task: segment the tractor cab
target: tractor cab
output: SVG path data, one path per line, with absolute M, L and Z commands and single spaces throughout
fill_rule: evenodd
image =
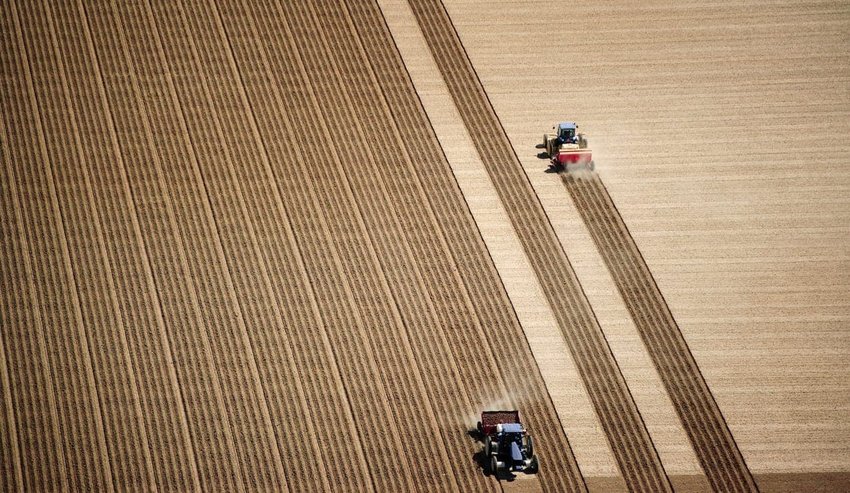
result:
M 577 126 L 575 122 L 562 122 L 556 127 L 557 133 L 557 138 L 560 144 L 577 144 L 578 139 L 577 132 Z

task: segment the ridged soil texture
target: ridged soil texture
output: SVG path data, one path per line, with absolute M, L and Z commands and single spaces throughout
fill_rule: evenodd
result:
M 0 181 L 0 254 L 3 260 L 0 264 L 0 299 L 2 310 L 2 329 L 0 333 L 6 353 L 4 359 L 9 370 L 8 393 L 15 412 L 4 421 L 5 433 L 11 443 L 14 432 L 18 445 L 20 474 L 4 474 L 3 487 L 34 490 L 67 488 L 64 453 L 59 426 L 58 406 L 54 393 L 55 385 L 49 363 L 45 323 L 40 311 L 36 288 L 37 279 L 28 225 L 29 214 L 23 209 L 29 205 L 22 195 L 18 175 L 38 172 L 42 169 L 40 149 L 30 142 L 37 139 L 36 116 L 28 96 L 24 71 L 29 69 L 21 52 L 20 30 L 15 5 L 4 1 L 0 6 L 0 55 L 2 116 L 0 123 L 1 154 Z M 3 455 L 4 460 L 10 459 L 5 471 L 10 473 L 14 463 L 9 456 Z M 6 427 L 10 417 L 18 427 Z M 14 448 L 7 448 L 10 455 Z
M 66 5 L 33 2 L 29 4 L 33 18 L 41 20 L 38 32 L 46 51 L 37 58 L 46 65 L 51 83 L 39 92 L 39 98 L 48 109 L 43 111 L 46 147 L 55 152 L 50 159 L 54 172 L 58 202 L 64 220 L 70 260 L 72 264 L 82 323 L 86 329 L 104 428 L 106 448 L 116 485 L 134 485 L 141 488 L 153 487 L 153 467 L 133 363 L 119 304 L 118 293 L 97 203 L 91 169 L 101 157 L 102 147 L 91 140 L 91 111 L 80 96 L 81 65 L 67 55 L 68 50 L 80 53 L 80 46 L 67 46 L 82 38 L 76 36 L 82 29 L 78 12 L 65 10 Z M 69 34 L 67 23 L 75 23 L 71 28 L 74 34 Z
M 219 193 L 221 215 L 232 215 L 233 239 L 243 237 L 248 241 L 226 243 L 227 255 L 231 260 L 239 299 L 252 300 L 244 306 L 249 335 L 255 352 L 278 447 L 284 454 L 312 467 L 284 467 L 290 489 L 317 491 L 331 489 L 336 486 L 328 477 L 329 464 L 317 459 L 325 449 L 334 449 L 334 435 L 351 420 L 339 411 L 348 408 L 338 372 L 316 314 L 318 310 L 305 274 L 281 198 L 245 92 L 218 8 L 203 9 L 188 5 L 176 14 L 185 19 L 186 40 L 194 39 L 195 71 L 187 70 L 185 76 L 206 91 L 208 104 L 204 112 L 212 116 L 216 126 L 215 141 L 222 143 L 221 159 L 207 166 L 211 182 L 220 182 L 228 186 Z M 292 442 L 293 423 L 298 423 L 307 439 Z
M 551 491 L 575 491 L 584 489 L 584 483 L 527 342 L 463 197 L 420 103 L 378 6 L 373 2 L 345 2 L 360 41 L 360 46 L 383 96 L 383 104 L 370 106 L 383 108 L 387 120 L 395 124 L 382 126 L 376 140 L 382 149 L 393 149 L 392 158 L 383 162 L 381 167 L 391 195 L 397 186 L 406 197 L 397 197 L 394 202 L 408 226 L 408 234 L 425 278 L 433 281 L 435 304 L 452 342 L 451 347 L 466 379 L 468 391 L 477 411 L 492 401 L 502 401 L 522 409 L 524 419 L 537 437 L 536 450 L 546 465 L 540 476 L 544 489 Z M 434 237 L 444 243 L 446 254 L 438 253 L 439 246 Z M 416 212 L 424 208 L 429 216 Z M 423 231 L 432 231 L 419 238 Z M 510 353 L 510 358 L 499 357 Z M 372 100 L 379 97 L 371 93 Z
M 268 23 L 268 4 L 258 13 L 248 6 L 222 2 L 218 7 L 219 20 L 233 54 L 234 64 L 244 88 L 243 101 L 253 109 L 252 128 L 257 142 L 262 142 L 264 171 L 276 186 L 270 191 L 280 214 L 276 228 L 284 228 L 290 245 L 277 253 L 287 252 L 293 269 L 299 272 L 301 282 L 278 270 L 277 276 L 285 276 L 289 285 L 310 296 L 299 296 L 280 285 L 276 295 L 283 300 L 294 297 L 295 304 L 286 304 L 289 315 L 309 321 L 303 329 L 293 325 L 292 330 L 301 332 L 290 339 L 301 369 L 311 377 L 304 380 L 309 392 L 307 398 L 320 434 L 320 455 L 311 460 L 323 462 L 331 489 L 368 490 L 374 487 L 372 475 L 367 465 L 361 441 L 390 439 L 392 434 L 382 435 L 378 426 L 377 415 L 386 411 L 386 400 L 378 372 L 364 345 L 365 335 L 357 310 L 349 301 L 351 287 L 340 273 L 340 258 L 330 245 L 322 209 L 316 202 L 311 180 L 304 178 L 305 171 L 297 164 L 303 160 L 301 145 L 295 145 L 293 125 L 308 115 L 297 104 L 306 104 L 306 92 L 301 93 L 301 98 L 289 97 L 293 89 L 307 90 L 293 81 L 294 72 L 273 70 L 272 58 L 283 55 L 276 45 L 255 42 L 259 35 L 272 44 L 280 32 Z M 267 243 L 276 240 L 268 233 L 263 235 Z M 304 282 L 310 280 L 305 290 Z
M 313 88 L 311 96 L 316 109 L 314 124 L 296 130 L 301 134 L 317 131 L 327 139 L 328 146 L 324 148 L 326 161 L 313 169 L 312 180 L 323 208 L 328 211 L 327 222 L 333 232 L 331 248 L 346 252 L 346 261 L 340 265 L 353 287 L 351 300 L 359 310 L 364 325 L 370 328 L 367 341 L 381 371 L 391 411 L 390 417 L 394 422 L 401 445 L 416 443 L 423 449 L 433 451 L 427 454 L 408 454 L 407 475 L 417 489 L 450 488 L 455 482 L 443 465 L 449 464 L 431 403 L 425 390 L 422 372 L 417 364 L 409 334 L 411 319 L 425 310 L 417 305 L 422 299 L 411 293 L 416 279 L 404 279 L 411 271 L 404 258 L 404 245 L 392 233 L 394 213 L 381 205 L 378 188 L 363 181 L 363 176 L 346 176 L 342 166 L 368 166 L 370 158 L 357 120 L 352 118 L 351 110 L 346 111 L 346 101 L 333 78 L 334 68 L 328 69 L 329 53 L 323 42 L 322 34 L 306 4 L 281 4 L 281 21 L 286 22 L 294 41 L 292 46 L 299 58 L 296 62 L 304 81 Z M 345 147 L 333 145 L 340 124 L 347 116 Z M 355 197 L 365 197 L 370 201 L 370 207 L 358 207 Z M 378 260 L 394 264 L 385 272 Z M 372 453 L 389 454 L 391 449 L 383 451 L 373 449 Z M 386 457 L 392 462 L 399 458 Z
M 182 447 L 189 452 L 187 471 L 176 472 L 171 481 L 214 489 L 240 489 L 243 485 L 241 468 L 223 390 L 224 373 L 232 367 L 217 354 L 222 348 L 214 346 L 214 331 L 223 330 L 212 317 L 220 313 L 217 309 L 208 312 L 210 305 L 227 301 L 207 299 L 201 286 L 204 275 L 196 265 L 204 261 L 215 265 L 216 259 L 202 257 L 206 252 L 202 247 L 189 243 L 190 223 L 201 221 L 191 216 L 204 207 L 193 209 L 187 202 L 198 196 L 197 184 L 180 182 L 193 162 L 188 155 L 186 137 L 175 111 L 180 109 L 162 66 L 162 45 L 150 8 L 146 3 L 104 3 L 90 6 L 92 33 L 102 57 L 100 63 L 107 99 L 114 115 L 115 131 L 126 172 L 127 187 L 135 202 L 139 228 L 151 270 L 150 277 L 159 295 L 159 309 L 175 364 L 174 379 L 179 382 L 191 447 Z
M 717 491 L 756 491 L 757 487 L 749 470 L 679 328 L 644 259 L 599 176 L 594 173 L 584 173 L 580 175 L 562 174 L 562 182 L 569 193 L 589 230 L 650 354 L 711 485 Z
M 669 491 L 671 486 L 650 437 L 602 331 L 574 273 L 568 259 L 549 222 L 538 199 L 525 174 L 470 62 L 448 14 L 440 0 L 409 0 L 411 6 L 427 43 L 479 154 L 503 203 L 551 307 L 606 433 L 610 445 L 627 485 L 634 490 L 653 491 Z
M 434 264 L 445 264 L 451 261 L 436 235 L 424 196 L 398 169 L 410 170 L 409 163 L 400 153 L 385 151 L 399 148 L 390 114 L 386 111 L 380 88 L 372 76 L 344 6 L 327 2 L 312 2 L 306 15 L 319 21 L 311 26 L 322 41 L 320 57 L 335 57 L 339 62 L 334 71 L 340 99 L 334 103 L 332 93 L 316 94 L 323 100 L 331 102 L 327 107 L 328 121 L 355 120 L 345 131 L 346 148 L 338 174 L 350 184 L 357 206 L 362 214 L 412 346 L 415 361 L 423 375 L 423 385 L 434 410 L 446 456 L 438 459 L 457 466 L 450 471 L 435 464 L 426 467 L 439 467 L 442 475 L 451 473 L 455 478 L 443 476 L 428 480 L 448 490 L 455 480 L 461 490 L 483 490 L 497 486 L 484 477 L 471 458 L 479 447 L 468 435 L 468 425 L 463 418 L 474 413 L 459 364 L 467 365 L 473 361 L 457 362 L 452 352 L 444 328 L 455 329 L 439 313 L 454 312 L 458 309 L 447 304 L 440 292 L 453 289 L 421 267 L 419 259 L 427 258 Z M 453 283 L 457 280 L 450 276 L 445 282 Z
M 92 311 L 83 312 L 81 305 L 89 281 L 73 271 L 73 261 L 91 261 L 80 257 L 99 254 L 95 245 L 85 243 L 78 230 L 66 225 L 78 219 L 82 211 L 68 203 L 72 195 L 85 189 L 83 184 L 61 182 L 73 170 L 76 158 L 70 116 L 65 112 L 66 90 L 61 79 L 53 76 L 56 43 L 49 13 L 44 4 L 5 2 L 2 15 L 4 84 L 3 105 L 4 124 L 9 150 L 5 188 L 16 194 L 11 211 L 28 226 L 18 235 L 19 246 L 28 257 L 23 263 L 30 279 L 27 311 L 40 311 L 32 325 L 20 325 L 20 330 L 10 334 L 9 347 L 29 350 L 19 356 L 39 362 L 31 375 L 20 376 L 22 380 L 32 378 L 47 385 L 44 389 L 33 389 L 32 382 L 18 381 L 28 395 L 21 400 L 33 406 L 41 393 L 50 393 L 31 425 L 21 420 L 27 453 L 39 454 L 26 460 L 26 479 L 22 487 L 112 490 L 112 471 L 107 449 L 104 412 L 97 387 L 94 335 L 85 325 L 85 317 L 94 315 Z M 47 460 L 47 468 L 37 463 L 36 458 Z M 86 306 L 94 311 L 105 307 Z M 45 426 L 37 430 L 30 426 Z
M 141 422 L 129 420 L 119 426 L 128 427 L 132 422 L 147 444 L 137 452 L 149 456 L 150 470 L 145 471 L 143 464 L 135 464 L 139 474 L 146 473 L 145 483 L 127 472 L 115 482 L 122 487 L 134 485 L 147 490 L 151 483 L 162 489 L 188 489 L 199 485 L 182 396 L 172 362 L 172 350 L 140 225 L 139 217 L 120 145 L 111 102 L 107 95 L 103 68 L 120 53 L 121 45 L 110 41 L 105 32 L 114 31 L 116 22 L 110 5 L 77 2 L 55 4 L 55 20 L 64 62 L 73 76 L 68 78 L 71 99 L 78 117 L 80 138 L 84 149 L 94 217 L 99 219 L 106 263 L 111 268 L 113 286 L 123 331 L 119 332 L 120 340 L 107 347 L 117 355 L 116 347 L 128 352 L 131 365 L 127 390 L 133 391 L 132 401 L 115 403 L 127 409 L 137 406 Z M 122 460 L 123 468 L 132 465 Z
M 375 488 L 381 490 L 427 488 L 434 486 L 423 479 L 429 474 L 413 475 L 412 454 L 405 452 L 405 444 L 420 443 L 424 435 L 438 436 L 431 411 L 395 304 L 389 296 L 384 278 L 346 182 L 333 172 L 333 152 L 315 138 L 328 134 L 327 126 L 322 123 L 319 103 L 307 77 L 309 52 L 302 52 L 293 39 L 291 18 L 297 11 L 283 12 L 284 6 L 264 3 L 244 8 L 222 10 L 225 28 L 230 36 L 248 93 L 274 94 L 274 104 L 252 100 L 257 116 L 258 126 L 280 186 L 287 210 L 297 211 L 290 216 L 310 280 L 316 287 L 317 297 L 336 359 L 346 377 L 344 383 L 355 419 L 349 438 L 340 441 L 327 463 L 348 469 L 364 469 L 369 472 Z M 396 414 L 407 409 L 418 413 L 416 422 L 400 420 Z M 259 45 L 254 41 L 243 45 L 241 30 L 251 29 L 251 38 L 265 40 Z M 361 457 L 366 450 L 370 454 L 368 463 Z

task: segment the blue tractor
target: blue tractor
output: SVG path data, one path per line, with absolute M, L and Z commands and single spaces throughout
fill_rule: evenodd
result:
M 534 474 L 538 472 L 539 466 L 538 459 L 534 452 L 532 439 L 520 422 L 518 411 L 486 411 L 482 413 L 482 419 L 479 423 L 478 428 L 484 440 L 484 467 L 488 473 L 496 475 L 503 472 L 523 472 L 527 474 Z

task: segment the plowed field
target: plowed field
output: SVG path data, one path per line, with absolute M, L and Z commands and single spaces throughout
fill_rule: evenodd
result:
M 840 489 L 850 484 L 844 469 L 810 464 L 767 472 L 815 474 L 764 479 L 753 466 L 745 425 L 733 426 L 675 308 L 680 298 L 663 290 L 673 273 L 657 279 L 657 256 L 647 256 L 604 173 L 532 175 L 513 129 L 516 119 L 502 95 L 492 99 L 486 76 L 494 65 L 476 62 L 477 38 L 463 34 L 469 4 L 436 0 L 178 1 L 140 0 L 0 1 L 0 491 L 494 491 L 681 490 L 749 491 L 803 485 Z M 541 462 L 539 475 L 485 475 L 473 427 L 480 411 L 492 408 L 519 409 Z M 596 301 L 596 285 L 552 210 L 552 200 L 573 204 L 582 233 L 636 338 L 632 341 L 665 404 L 651 408 L 608 324 L 608 311 Z M 454 145 L 464 145 L 488 186 L 482 193 L 500 207 L 482 210 L 463 161 L 453 157 Z M 693 458 L 696 470 L 670 469 L 668 435 Z M 590 429 L 609 460 L 576 447 L 571 432 Z M 495 242 L 502 236 L 515 242 L 522 265 L 507 265 Z M 846 337 L 848 319 L 843 311 L 827 321 Z M 836 407 L 850 407 L 846 385 L 837 385 Z M 506 16 L 487 18 L 496 31 L 513 29 Z M 519 292 L 510 276 L 519 276 L 540 296 Z M 661 436 L 656 427 L 659 412 L 675 433 Z M 836 440 L 850 451 L 850 427 Z M 577 401 L 563 402 L 565 380 Z M 546 59 L 531 57 L 528 62 L 544 71 Z M 540 330 L 559 343 L 541 346 Z M 846 89 L 846 69 L 835 78 Z M 446 127 L 468 143 L 456 144 Z M 612 471 L 595 474 L 603 461 Z M 527 316 L 539 311 L 541 326 Z M 423 48 L 411 57 L 410 42 Z

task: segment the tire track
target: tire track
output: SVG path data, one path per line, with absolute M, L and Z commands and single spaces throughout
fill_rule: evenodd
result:
M 501 199 L 551 306 L 605 431 L 620 469 L 630 489 L 651 491 L 669 491 L 671 487 L 648 433 L 595 317 L 574 274 L 564 251 L 557 239 L 484 91 L 442 4 L 432 0 L 410 0 L 410 4 L 455 103 Z
M 595 172 L 588 178 L 578 178 L 569 174 L 561 174 L 562 182 L 575 203 L 605 262 L 663 381 L 709 481 L 716 491 L 758 491 L 757 486 L 710 390 L 705 382 L 681 332 L 671 312 L 635 242 L 600 178 Z
M 392 161 L 384 176 L 387 181 L 395 180 L 419 190 L 403 192 L 408 197 L 422 196 L 421 202 L 413 205 L 430 211 L 430 226 L 421 222 L 410 226 L 411 239 L 424 232 L 438 231 L 439 238 L 445 242 L 445 255 L 437 254 L 423 246 L 424 253 L 416 256 L 422 263 L 422 272 L 433 279 L 432 297 L 446 299 L 445 326 L 452 328 L 453 348 L 464 375 L 468 375 L 476 406 L 483 406 L 498 396 L 511 396 L 504 389 L 503 379 L 513 391 L 527 394 L 513 399 L 513 405 L 522 408 L 525 420 L 539 439 L 536 444 L 543 461 L 562 456 L 562 461 L 548 461 L 540 474 L 541 483 L 548 491 L 579 491 L 585 489 L 582 477 L 529 347 L 484 244 L 404 66 L 379 7 L 373 2 L 346 2 L 367 58 L 387 103 L 385 109 L 395 122 L 399 140 L 388 148 L 400 148 L 403 158 Z M 513 355 L 510 361 L 498 360 L 492 355 L 506 353 Z M 397 204 L 406 204 L 405 200 L 396 197 Z M 458 289 L 445 288 L 456 284 Z
M 28 231 L 37 282 L 38 308 L 44 316 L 45 339 L 56 385 L 59 422 L 65 454 L 65 466 L 70 489 L 112 489 L 112 474 L 107 454 L 103 421 L 91 359 L 89 335 L 84 324 L 78 297 L 78 282 L 72 269 L 69 248 L 69 237 L 64 225 L 65 219 L 60 206 L 55 176 L 57 164 L 63 161 L 63 145 L 50 147 L 47 140 L 54 136 L 57 110 L 49 96 L 56 88 L 51 78 L 51 67 L 45 64 L 49 57 L 45 34 L 39 30 L 43 27 L 32 11 L 19 11 L 13 1 L 11 7 L 20 50 L 21 65 L 28 67 L 22 71 L 26 87 L 16 86 L 13 99 L 15 103 L 29 102 L 29 112 L 18 106 L 16 122 L 27 122 L 30 115 L 36 115 L 22 145 L 32 147 L 31 157 L 41 154 L 41 159 L 36 158 L 28 167 L 24 162 L 15 163 L 21 167 L 17 173 L 26 221 L 31 227 Z M 8 127 L 14 132 L 21 131 L 18 125 Z M 44 165 L 43 172 L 38 174 L 39 164 Z
M 159 39 L 149 32 L 150 13 L 143 4 L 129 3 L 121 6 L 100 4 L 96 15 L 107 15 L 114 19 L 114 27 L 108 24 L 104 28 L 110 40 L 106 48 L 120 47 L 104 59 L 102 67 L 108 97 L 114 112 L 117 134 L 128 176 L 128 182 L 134 197 L 155 283 L 160 294 L 160 304 L 174 352 L 177 376 L 181 388 L 201 485 L 206 488 L 236 490 L 242 486 L 242 473 L 237 461 L 232 430 L 228 420 L 219 376 L 211 346 L 209 330 L 201 313 L 201 307 L 187 256 L 185 237 L 181 230 L 174 195 L 167 186 L 163 168 L 174 162 L 174 149 L 166 144 L 174 141 L 162 135 L 160 105 L 172 99 L 167 97 L 152 97 L 166 86 L 155 77 L 163 71 L 153 60 L 160 55 L 149 51 L 150 41 Z
M 347 82 L 347 96 L 357 107 L 349 112 L 365 115 L 364 125 L 378 170 L 358 168 L 356 174 L 364 176 L 379 170 L 374 178 L 378 183 L 367 186 L 381 191 L 389 200 L 404 225 L 404 231 L 388 233 L 397 239 L 405 238 L 413 251 L 413 257 L 425 264 L 418 267 L 424 282 L 428 281 L 427 293 L 433 300 L 434 309 L 442 313 L 437 320 L 428 320 L 421 329 L 413 330 L 414 334 L 422 330 L 431 331 L 438 327 L 450 328 L 455 342 L 459 336 L 470 342 L 457 342 L 453 345 L 458 354 L 452 354 L 450 349 L 444 349 L 447 358 L 456 359 L 463 370 L 460 374 L 467 376 L 467 380 L 458 380 L 458 387 L 462 390 L 468 380 L 478 387 L 475 397 L 476 406 L 460 412 L 448 410 L 438 413 L 438 420 L 446 413 L 455 420 L 447 426 L 469 426 L 456 417 L 473 415 L 488 401 L 507 399 L 508 393 L 495 370 L 496 364 L 481 365 L 481 335 L 474 314 L 462 295 L 465 291 L 461 282 L 451 271 L 452 260 L 441 234 L 433 235 L 439 228 L 418 181 L 409 177 L 414 165 L 403 146 L 374 74 L 369 69 L 354 27 L 342 20 L 347 14 L 346 8 L 328 8 L 329 3 L 319 2 L 315 18 L 337 21 L 322 26 L 321 32 L 336 33 L 337 42 L 329 48 L 332 53 L 346 53 L 338 58 L 342 78 Z M 448 445 L 450 454 L 469 446 L 469 439 Z M 470 479 L 459 475 L 464 491 L 471 488 Z M 417 344 L 417 348 L 425 347 L 429 348 L 440 342 L 423 341 Z M 388 40 L 371 38 L 364 43 L 370 45 Z M 477 381 L 481 373 L 480 381 L 489 381 L 491 385 L 481 386 Z M 485 344 L 484 359 L 492 358 Z M 372 11 L 371 16 L 377 14 L 379 22 L 383 22 L 379 12 Z M 470 467 L 465 471 L 478 473 L 477 468 Z M 446 392 L 436 386 L 431 392 Z M 361 26 L 365 20 L 359 19 L 354 25 Z M 360 49 L 354 52 L 346 46 L 355 46 Z M 468 456 L 460 458 L 461 463 L 469 461 Z M 419 363 L 423 368 L 430 363 Z M 466 396 L 453 398 L 466 400 Z

